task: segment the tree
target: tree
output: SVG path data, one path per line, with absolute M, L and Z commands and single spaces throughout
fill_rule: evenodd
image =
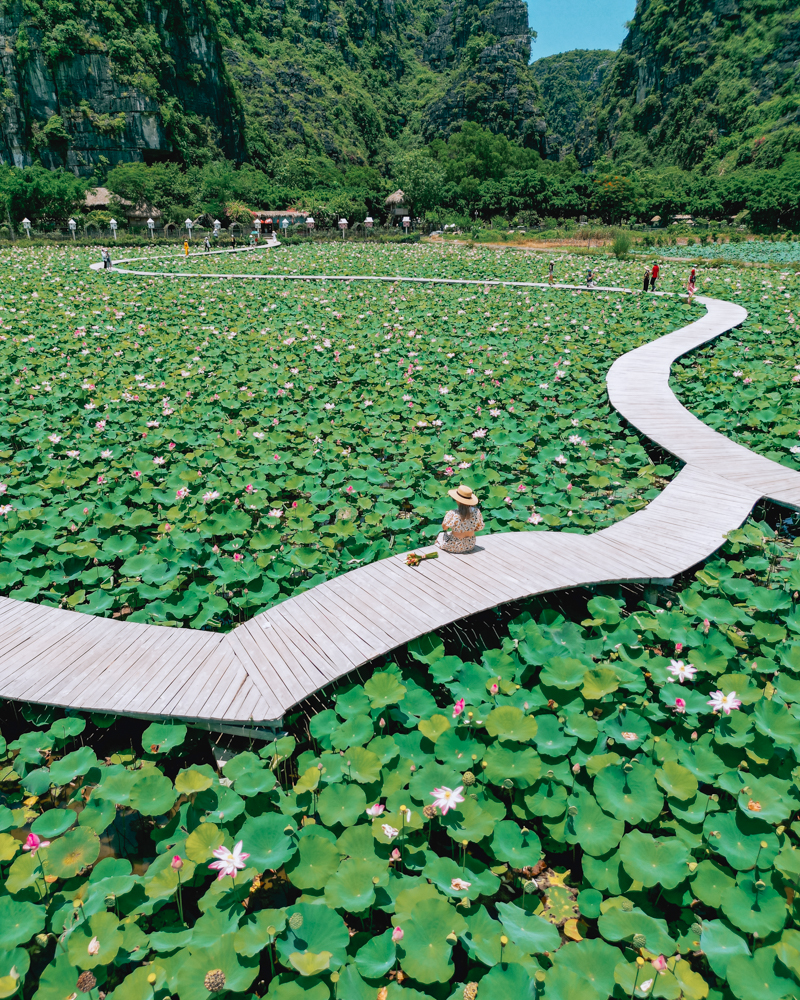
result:
M 444 170 L 422 150 L 415 150 L 405 155 L 395 166 L 395 179 L 403 192 L 412 215 L 419 215 L 438 207 L 441 202 L 446 179 Z

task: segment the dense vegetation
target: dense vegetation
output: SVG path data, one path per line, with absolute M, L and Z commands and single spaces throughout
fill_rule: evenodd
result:
M 642 507 L 659 492 L 677 468 L 624 426 L 605 398 L 604 371 L 620 353 L 682 324 L 693 311 L 678 301 L 476 286 L 268 282 L 240 284 L 87 274 L 84 253 L 46 249 L 16 252 L 5 267 L 0 352 L 4 372 L 0 416 L 8 445 L 0 454 L 0 588 L 16 597 L 103 615 L 224 628 L 348 568 L 431 541 L 451 503 L 446 491 L 465 478 L 479 491 L 487 530 L 595 530 Z M 497 276 L 542 280 L 523 256 L 501 262 L 493 252 L 327 245 L 274 251 L 146 260 L 134 267 L 207 273 L 370 273 L 482 278 Z M 586 276 L 582 260 L 560 263 L 559 279 L 579 282 Z M 597 278 L 613 283 L 616 273 L 608 262 Z
M 764 522 L 750 522 L 676 592 L 632 596 L 628 606 L 613 593 L 568 598 L 566 615 L 550 602 L 532 601 L 508 623 L 484 621 L 478 642 L 461 628 L 423 637 L 364 674 L 363 682 L 339 684 L 292 721 L 291 734 L 269 743 L 255 740 L 228 754 L 183 724 L 140 723 L 56 713 L 35 706 L 5 707 L 0 822 L 0 994 L 52 1000 L 103 991 L 110 1000 L 204 1000 L 211 995 L 276 1000 L 445 1000 L 607 1000 L 780 1000 L 797 995 L 800 964 L 795 896 L 800 878 L 796 822 L 800 696 L 797 591 L 800 571 L 793 548 Z

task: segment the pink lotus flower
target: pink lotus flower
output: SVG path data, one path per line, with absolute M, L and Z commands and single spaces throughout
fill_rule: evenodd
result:
M 183 859 L 178 855 L 172 857 L 171 866 L 173 870 L 180 871 L 184 865 Z
M 33 857 L 39 848 L 45 848 L 49 846 L 51 842 L 46 840 L 42 840 L 39 836 L 34 833 L 29 833 L 23 846 L 23 850 L 30 852 Z
M 391 853 L 390 857 L 393 861 L 397 861 L 401 859 L 401 853 L 396 847 Z
M 142 472 L 138 470 L 134 470 L 132 473 L 133 478 L 140 480 L 142 477 Z
M 100 950 L 100 943 L 98 937 L 94 936 L 91 940 L 87 947 L 87 953 L 91 956 L 97 955 Z
M 732 710 L 739 709 L 742 703 L 736 696 L 736 692 L 732 691 L 726 695 L 721 691 L 711 692 L 711 698 L 707 704 L 711 706 L 714 712 L 722 712 L 726 715 L 730 715 Z
M 453 718 L 457 718 L 461 714 L 462 714 L 465 708 L 465 701 L 463 698 L 458 700 L 455 704 L 453 708 L 452 715 Z
M 244 557 L 242 553 L 236 552 L 233 556 L 233 561 L 238 562 L 242 561 Z
M 497 684 L 493 683 L 490 687 L 490 693 L 495 696 L 498 692 L 499 688 Z
M 451 880 L 451 889 L 455 891 L 464 891 L 468 890 L 471 886 L 471 882 L 466 881 L 460 878 L 456 877 Z
M 106 477 L 100 474 L 97 478 L 97 484 L 100 485 L 104 484 L 106 481 Z
M 189 489 L 186 487 L 180 487 L 176 492 L 175 496 L 176 500 L 181 500 L 189 495 Z
M 403 939 L 404 935 L 404 931 L 399 927 L 395 927 L 392 932 L 391 938 L 394 943 L 398 943 Z
M 686 680 L 693 680 L 697 672 L 696 668 L 682 661 L 673 659 L 667 669 L 672 676 L 667 681 L 672 682 L 677 681 L 682 683 Z
M 385 809 L 384 804 L 376 803 L 366 809 L 367 814 L 373 817 L 378 817 L 383 813 Z
M 245 492 L 249 494 L 251 494 L 255 492 L 253 487 L 252 484 L 248 484 L 245 488 Z
M 171 442 L 170 442 L 168 446 L 168 448 L 170 451 L 174 450 L 176 446 L 175 443 Z
M 686 700 L 680 697 L 676 697 L 674 707 L 675 711 L 680 714 L 685 714 L 686 708 Z
M 251 855 L 242 852 L 243 841 L 239 840 L 235 845 L 232 851 L 222 845 L 214 850 L 213 854 L 218 860 L 209 864 L 209 869 L 219 870 L 217 881 L 227 876 L 235 879 L 237 871 L 245 868 L 245 860 Z
M 662 953 L 656 958 L 651 961 L 651 964 L 656 971 L 660 974 L 663 974 L 667 969 L 667 961 Z
M 388 824 L 383 824 L 381 828 L 383 833 L 388 839 L 392 840 L 399 835 L 399 830 L 395 828 Z
M 444 786 L 433 790 L 430 794 L 434 797 L 433 805 L 441 811 L 442 815 L 446 815 L 449 810 L 457 808 L 458 805 L 465 801 L 463 794 L 463 786 L 459 786 L 455 789 Z
M 675 647 L 676 654 L 680 654 L 681 650 L 682 652 L 683 644 L 681 643 L 677 643 L 676 642 Z

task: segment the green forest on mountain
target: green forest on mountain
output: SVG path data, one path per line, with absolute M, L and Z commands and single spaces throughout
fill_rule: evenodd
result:
M 65 17 L 58 0 L 29 0 L 17 21 L 13 39 L 18 83 L 37 60 L 58 76 L 103 52 L 113 82 L 145 94 L 163 133 L 163 149 L 146 164 L 114 151 L 123 143 L 125 118 L 71 82 L 73 107 L 41 118 L 8 76 L 4 100 L 6 142 L 27 143 L 29 166 L 0 168 L 0 190 L 9 220 L 61 218 L 79 208 L 85 188 L 103 183 L 122 198 L 158 205 L 166 222 L 205 212 L 221 217 L 229 203 L 261 206 L 298 205 L 326 218 L 385 216 L 385 196 L 399 186 L 414 214 L 435 221 L 502 218 L 526 224 L 585 216 L 613 224 L 687 212 L 702 218 L 727 221 L 744 212 L 754 228 L 798 228 L 800 219 L 800 11 L 792 0 L 641 0 L 620 51 L 571 52 L 530 63 L 532 33 L 523 0 L 404 0 L 394 3 L 346 0 L 136 0 L 79 0 Z M 87 133 L 104 137 L 88 155 L 79 151 Z

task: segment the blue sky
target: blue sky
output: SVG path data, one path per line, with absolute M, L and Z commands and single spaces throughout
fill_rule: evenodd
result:
M 573 49 L 616 49 L 626 34 L 625 23 L 633 17 L 637 0 L 543 0 L 528 0 L 530 26 L 538 32 L 538 40 L 532 44 L 532 60 Z

